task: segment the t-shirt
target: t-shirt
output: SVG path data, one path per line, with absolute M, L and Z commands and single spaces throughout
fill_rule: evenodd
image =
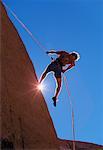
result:
M 69 53 L 65 52 L 61 52 L 63 53 L 59 54 L 59 57 L 57 58 L 62 64 L 64 66 L 68 64 L 71 64 L 70 56 Z

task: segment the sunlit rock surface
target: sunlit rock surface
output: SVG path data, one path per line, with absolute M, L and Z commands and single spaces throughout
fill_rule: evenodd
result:
M 41 92 L 36 89 L 37 81 L 37 77 L 32 63 L 29 57 L 25 47 L 16 29 L 13 24 L 10 20 L 4 7 L 0 2 L 1 19 L 0 30 L 1 43 L 0 58 L 0 68 L 1 72 L 0 77 L 0 81 L 1 85 L 0 90 L 0 95 L 1 99 L 0 104 L 1 109 L 0 113 L 1 121 L 0 139 L 2 143 L 1 145 L 2 149 L 4 148 L 13 149 L 13 148 L 17 149 L 21 149 L 44 150 L 42 149 L 49 150 L 72 150 L 72 141 L 61 140 L 57 138 L 56 132 L 45 102 L 44 98 Z M 103 147 L 93 144 L 81 142 L 76 142 L 76 150 L 102 150 Z

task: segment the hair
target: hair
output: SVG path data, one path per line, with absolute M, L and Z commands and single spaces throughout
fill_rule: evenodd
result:
M 79 53 L 78 53 L 74 51 L 70 54 L 73 56 L 75 56 L 75 61 L 77 61 L 81 58 L 80 57 Z

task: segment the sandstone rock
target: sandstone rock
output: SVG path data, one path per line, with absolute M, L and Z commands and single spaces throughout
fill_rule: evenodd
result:
M 13 24 L 9 18 L 5 9 L 3 5 L 0 0 L 1 21 L 0 30 L 1 43 L 0 58 L 0 71 L 1 69 L 0 77 L 0 81 L 1 85 L 0 90 L 0 95 L 1 99 L 0 104 L 1 109 L 0 113 L 1 123 L 0 137 L 2 144 L 2 150 L 6 147 L 9 149 L 25 149 L 30 150 L 28 149 L 37 150 L 72 150 L 72 141 L 62 140 L 58 139 L 46 104 L 43 96 L 41 92 L 36 89 L 37 82 L 37 78 L 36 73 L 31 60 L 21 39 L 16 29 Z M 82 142 L 76 142 L 76 150 L 103 150 L 103 147 L 95 144 Z

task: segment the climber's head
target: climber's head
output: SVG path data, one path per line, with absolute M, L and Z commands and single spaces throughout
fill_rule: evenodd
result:
M 73 51 L 73 52 L 69 54 L 71 55 L 73 60 L 76 61 L 78 61 L 80 58 L 80 56 L 77 52 Z

